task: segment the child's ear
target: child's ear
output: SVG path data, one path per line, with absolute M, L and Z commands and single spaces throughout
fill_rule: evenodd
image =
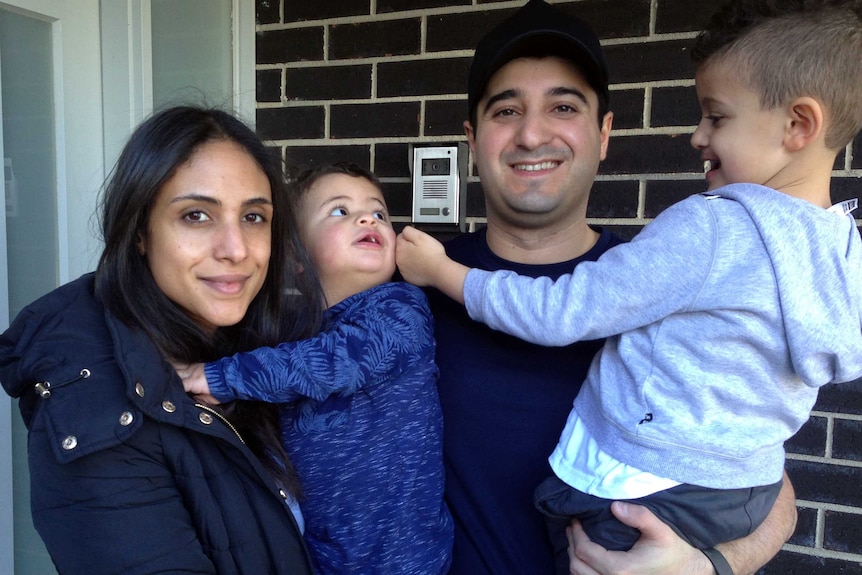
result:
M 790 151 L 798 151 L 806 147 L 819 138 L 824 135 L 825 126 L 824 111 L 820 101 L 807 96 L 794 99 L 788 106 L 789 120 L 785 134 L 784 145 Z

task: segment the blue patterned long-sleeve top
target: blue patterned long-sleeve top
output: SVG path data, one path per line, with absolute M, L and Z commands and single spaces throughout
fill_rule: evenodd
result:
M 448 571 L 453 537 L 453 523 L 443 500 L 442 419 L 436 385 L 438 371 L 434 359 L 433 321 L 423 291 L 408 283 L 386 283 L 346 299 L 328 310 L 326 329 L 314 338 L 280 344 L 277 348 L 262 348 L 207 364 L 205 371 L 212 395 L 222 401 L 240 398 L 283 403 L 281 421 L 284 445 L 302 481 L 304 492 L 302 507 L 306 525 L 306 539 L 318 573 L 436 574 Z

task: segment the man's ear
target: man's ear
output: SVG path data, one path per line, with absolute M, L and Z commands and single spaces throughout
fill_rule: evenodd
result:
M 814 98 L 805 96 L 794 99 L 787 107 L 789 120 L 785 133 L 784 144 L 787 149 L 793 152 L 798 151 L 808 146 L 819 138 L 825 138 L 824 111 L 821 103 Z
M 468 142 L 471 152 L 474 151 L 475 139 L 475 132 L 474 128 L 469 120 L 465 120 L 463 124 L 464 129 Z

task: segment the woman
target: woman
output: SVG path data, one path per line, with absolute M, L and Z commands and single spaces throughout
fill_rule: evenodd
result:
M 296 476 L 280 446 L 276 419 L 269 406 L 240 402 L 216 409 L 188 398 L 171 364 L 208 360 L 313 333 L 322 297 L 312 276 L 294 273 L 298 265 L 311 270 L 297 239 L 280 167 L 253 132 L 226 112 L 185 107 L 164 110 L 142 124 L 132 135 L 105 190 L 102 203 L 102 230 L 105 247 L 96 271 L 55 290 L 24 309 L 0 339 L 0 380 L 8 394 L 17 397 L 29 434 L 32 518 L 60 573 L 127 573 L 311 574 L 310 562 L 302 540 Z

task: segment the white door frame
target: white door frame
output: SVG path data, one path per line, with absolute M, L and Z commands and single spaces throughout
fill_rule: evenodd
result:
M 150 26 L 150 0 L 0 0 L 0 7 L 51 23 L 53 47 L 58 246 L 58 279 L 63 283 L 95 268 L 101 246 L 93 216 L 99 191 L 123 144 L 134 127 L 152 112 L 152 62 Z M 256 106 L 255 79 L 255 0 L 232 0 L 233 87 L 235 112 L 253 126 Z M 13 403 L 0 391 L 0 573 L 12 573 L 14 569 L 12 461 L 11 423 Z M 0 333 L 9 323 L 5 217 L 0 223 Z
M 102 53 L 103 61 L 105 166 L 111 169 L 132 129 L 153 112 L 153 92 L 151 10 L 151 0 L 102 0 Z M 234 111 L 254 128 L 256 104 L 255 59 L 255 0 L 232 0 L 232 44 L 235 48 L 232 55 Z

